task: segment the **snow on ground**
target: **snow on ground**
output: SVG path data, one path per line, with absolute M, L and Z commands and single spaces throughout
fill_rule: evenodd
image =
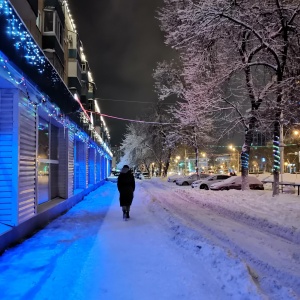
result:
M 300 241 L 299 237 L 300 215 L 300 197 L 293 194 L 282 194 L 278 197 L 271 197 L 271 190 L 259 191 L 209 191 L 195 190 L 190 187 L 180 187 L 157 178 L 148 180 L 138 181 L 130 220 L 124 223 L 118 201 L 118 195 L 115 183 L 108 182 L 90 194 L 67 213 L 52 222 L 46 227 L 21 244 L 6 251 L 0 258 L 0 299 L 33 299 L 66 300 L 70 299 L 105 300 L 185 299 L 189 300 L 208 299 L 218 300 L 229 299 L 300 299 Z
M 271 190 L 259 191 L 249 191 L 243 192 L 234 190 L 228 191 L 214 191 L 196 190 L 189 187 L 180 187 L 168 182 L 154 184 L 150 180 L 147 184 L 152 186 L 147 189 L 170 211 L 172 216 L 176 216 L 186 227 L 194 229 L 197 233 L 209 242 L 219 246 L 236 256 L 244 262 L 258 287 L 274 299 L 300 299 L 300 197 L 294 194 L 294 190 L 289 189 L 287 193 L 281 194 L 277 197 L 272 197 Z M 295 175 L 284 174 L 284 181 L 296 182 Z M 262 174 L 263 179 L 267 176 Z

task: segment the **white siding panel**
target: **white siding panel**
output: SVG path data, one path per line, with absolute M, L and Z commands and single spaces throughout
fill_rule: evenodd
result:
M 86 143 L 85 145 L 85 162 L 86 160 L 85 167 L 86 171 L 85 174 L 86 172 L 85 177 L 85 186 L 88 187 L 89 175 L 89 161 L 88 148 Z
M 74 192 L 74 134 L 70 129 L 68 132 L 68 195 L 69 197 L 73 196 Z
M 89 184 L 93 184 L 92 185 L 96 183 L 96 163 L 95 165 L 96 157 L 96 150 L 93 148 L 89 148 Z
M 1 114 L 0 123 L 0 221 L 6 224 L 13 226 L 17 224 L 17 203 L 18 199 L 17 195 L 18 191 L 18 186 L 17 182 L 18 178 L 18 165 L 17 167 L 18 159 L 18 142 L 17 138 L 18 132 L 18 115 L 17 111 L 18 97 L 18 89 L 0 89 L 0 116 Z
M 96 182 L 100 182 L 101 180 L 101 157 L 99 152 L 97 150 L 96 155 Z
M 87 187 L 87 145 L 81 141 L 77 141 L 76 144 L 76 173 L 75 171 L 76 180 L 75 189 L 86 189 Z
M 20 126 L 19 135 L 20 154 L 19 155 L 19 203 L 18 207 L 19 217 L 19 223 L 26 221 L 33 216 L 36 212 L 36 156 L 37 134 L 37 114 L 36 107 L 30 104 L 27 98 L 23 95 L 19 101 Z
M 58 184 L 58 188 L 59 196 L 62 198 L 66 199 L 69 197 L 68 194 L 68 162 L 69 164 L 68 157 L 69 150 L 68 148 L 69 142 L 68 129 L 61 127 L 63 128 L 59 128 L 58 141 L 59 160 L 58 171 L 58 178 L 59 176 Z

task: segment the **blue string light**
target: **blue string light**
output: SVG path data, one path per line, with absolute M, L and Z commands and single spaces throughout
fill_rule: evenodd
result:
M 36 67 L 39 73 L 43 73 L 47 65 L 47 61 L 44 54 L 31 36 L 26 27 L 15 12 L 8 0 L 0 0 L 0 16 L 4 16 L 7 22 L 6 34 L 11 38 L 16 49 L 21 53 L 28 63 Z M 7 71 L 8 79 L 9 80 L 18 85 L 24 84 L 26 89 L 26 83 L 24 77 L 16 79 L 17 76 L 13 76 L 7 65 L 7 58 L 2 57 L 0 52 L 0 62 L 3 68 Z M 44 104 L 43 106 L 50 117 L 58 118 L 59 113 L 59 108 L 55 109 L 48 107 L 48 100 L 40 103 L 35 103 L 29 97 L 28 99 L 30 104 L 37 106 Z M 95 130 L 92 125 L 91 131 L 95 139 L 106 151 L 112 158 L 112 153 L 100 135 Z M 59 82 L 61 79 L 56 71 L 52 68 L 51 73 L 51 79 L 53 83 Z M 84 137 L 84 134 L 80 134 L 79 138 L 85 141 L 90 137 Z M 72 123 L 61 121 L 64 125 Z
M 245 152 L 242 152 L 241 155 L 241 162 L 242 168 L 244 168 L 248 169 L 249 167 L 249 154 Z
M 24 57 L 28 63 L 37 67 L 38 72 L 42 74 L 45 70 L 46 62 L 44 55 L 28 32 L 25 26 L 15 13 L 14 11 L 6 0 L 0 0 L 0 15 L 4 15 L 6 17 L 7 25 L 7 29 L 6 31 L 8 36 L 14 41 L 14 45 L 18 51 L 22 52 Z
M 274 170 L 279 170 L 280 168 L 280 158 L 279 141 L 279 136 L 275 136 L 274 138 L 273 145 L 273 152 L 274 162 L 273 164 Z
M 28 101 L 28 105 L 32 105 L 36 107 L 41 107 L 41 109 L 47 113 L 49 117 L 54 118 L 58 123 L 62 124 L 64 128 L 67 128 L 73 132 L 83 142 L 93 147 L 102 155 L 109 159 L 113 156 L 109 148 L 104 142 L 99 134 L 95 130 L 92 133 L 95 139 L 100 145 L 100 147 L 92 140 L 87 133 L 83 131 L 74 123 L 69 120 L 60 110 L 60 108 L 53 103 L 44 95 L 36 89 L 35 89 L 33 100 L 31 98 L 25 77 L 20 75 L 14 68 L 10 66 L 8 59 L 7 59 L 0 50 L 0 69 L 2 69 L 6 72 L 4 74 L 6 79 L 10 81 L 16 86 L 24 92 Z

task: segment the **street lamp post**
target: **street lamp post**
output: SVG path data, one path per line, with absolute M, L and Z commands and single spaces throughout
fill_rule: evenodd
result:
M 236 159 L 237 162 L 237 173 L 239 173 L 239 153 L 234 146 L 230 145 L 228 146 L 231 151 L 233 151 L 233 153 L 234 160 Z M 235 155 L 234 154 L 237 153 L 237 157 L 235 158 Z
M 176 156 L 176 163 L 178 160 L 177 170 L 178 168 L 178 175 L 180 171 L 180 156 Z
M 300 170 L 300 144 L 298 143 L 297 142 L 298 148 L 298 173 Z M 299 137 L 300 136 L 300 132 L 298 130 L 294 130 L 296 131 L 293 131 L 293 134 L 297 137 Z

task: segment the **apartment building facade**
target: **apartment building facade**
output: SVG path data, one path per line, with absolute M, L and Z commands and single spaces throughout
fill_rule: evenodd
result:
M 0 52 L 0 219 L 0 252 L 17 241 L 27 236 L 83 199 L 84 196 L 101 185 L 110 173 L 112 157 L 109 141 L 109 133 L 103 119 L 100 115 L 100 108 L 95 98 L 96 86 L 93 80 L 91 70 L 83 51 L 83 46 L 76 30 L 75 23 L 71 16 L 67 0 L 0 0 L 0 35 L 1 39 Z

